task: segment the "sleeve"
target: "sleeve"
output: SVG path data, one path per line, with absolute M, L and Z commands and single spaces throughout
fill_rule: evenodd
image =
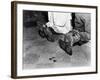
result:
M 76 14 L 77 20 L 80 24 L 82 24 L 83 22 L 85 30 L 84 32 L 80 32 L 82 42 L 83 41 L 87 41 L 91 39 L 91 24 L 90 26 L 91 20 L 91 14 L 87 13 L 83 13 L 85 14 Z M 81 26 L 80 28 L 82 28 Z M 81 22 L 79 22 L 79 21 L 80 21 Z M 76 25 L 76 27 L 77 27 L 77 26 Z
M 83 13 L 85 14 L 81 13 L 76 13 L 75 16 L 75 29 L 79 29 L 80 31 L 80 29 L 84 29 L 85 32 L 90 33 L 91 33 L 91 23 L 90 25 L 91 21 L 91 18 L 90 20 L 91 16 L 89 13 Z M 81 31 L 82 31 L 83 30 L 81 30 Z

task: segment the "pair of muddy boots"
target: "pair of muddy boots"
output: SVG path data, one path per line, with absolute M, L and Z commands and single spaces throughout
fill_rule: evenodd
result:
M 60 48 L 64 50 L 67 54 L 72 55 L 72 47 L 74 44 L 74 43 L 78 42 L 80 38 L 79 33 L 77 30 L 73 30 L 68 33 L 62 36 L 64 36 L 64 39 L 59 39 L 58 41 Z M 45 26 L 46 27 L 41 27 L 43 28 L 39 29 L 39 32 L 38 30 L 39 34 L 42 38 L 46 38 L 47 40 L 51 42 L 55 42 L 55 38 L 54 35 L 55 33 L 53 29 L 49 27 Z

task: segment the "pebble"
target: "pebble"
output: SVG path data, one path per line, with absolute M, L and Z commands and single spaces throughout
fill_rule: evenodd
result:
M 50 58 L 49 59 L 49 60 L 53 60 L 53 62 L 57 62 L 58 61 L 54 59 L 57 57 L 52 57 Z
M 53 60 L 53 62 L 58 62 L 55 60 Z

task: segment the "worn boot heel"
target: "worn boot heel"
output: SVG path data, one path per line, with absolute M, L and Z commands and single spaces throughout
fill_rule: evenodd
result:
M 68 46 L 65 47 L 65 52 L 70 55 L 72 55 L 72 47 L 68 45 Z
M 62 41 L 60 38 L 59 43 L 60 48 L 64 50 L 65 49 L 65 45 L 63 39 Z
M 55 40 L 54 36 L 49 27 L 47 27 L 45 31 L 46 37 L 47 40 L 51 42 L 55 42 Z
M 66 42 L 60 39 L 59 42 L 59 44 L 60 48 L 64 50 L 67 54 L 72 55 L 72 49 L 69 42 Z
M 45 38 L 45 33 L 43 31 L 39 30 L 38 32 L 40 36 L 40 37 Z

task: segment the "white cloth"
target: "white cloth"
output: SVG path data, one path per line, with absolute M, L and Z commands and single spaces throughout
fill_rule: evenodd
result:
M 72 30 L 71 21 L 72 17 L 71 19 L 71 13 L 67 13 L 57 12 L 48 12 L 48 17 L 49 21 L 46 25 L 48 26 L 46 27 L 52 27 L 53 28 L 55 32 L 60 33 L 66 34 L 67 33 L 71 30 Z

